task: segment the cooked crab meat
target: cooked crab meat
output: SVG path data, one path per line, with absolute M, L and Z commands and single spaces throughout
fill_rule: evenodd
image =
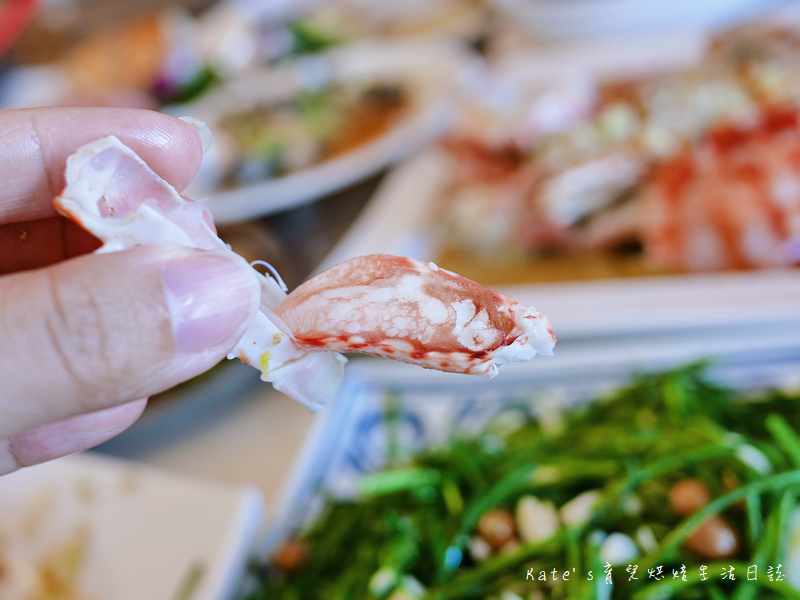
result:
M 556 340 L 547 318 L 533 308 L 523 307 L 512 299 L 435 265 L 404 257 L 377 254 L 355 258 L 339 264 L 306 282 L 291 293 L 275 312 L 289 326 L 299 345 L 308 349 L 320 348 L 343 352 L 358 352 L 381 356 L 444 371 L 495 375 L 500 367 L 510 362 L 529 360 L 538 354 L 551 355 Z
M 551 221 L 563 227 L 571 226 L 587 216 L 611 204 L 640 181 L 648 168 L 647 163 L 643 158 L 619 152 L 594 159 L 568 169 L 547 180 L 540 195 L 540 201 L 544 211 Z
M 644 195 L 647 217 L 645 239 L 648 256 L 659 267 L 677 269 L 711 269 L 765 267 L 797 264 L 800 260 L 800 122 L 796 110 L 774 108 L 765 111 L 757 124 L 747 127 L 722 126 L 715 129 L 708 138 L 660 168 Z

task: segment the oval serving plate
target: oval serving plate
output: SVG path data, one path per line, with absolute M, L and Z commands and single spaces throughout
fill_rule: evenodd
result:
M 334 82 L 399 83 L 408 97 L 404 113 L 384 133 L 340 155 L 298 171 L 234 189 L 219 189 L 213 181 L 230 161 L 230 151 L 223 139 L 207 155 L 200 173 L 185 194 L 195 198 L 208 198 L 208 205 L 218 224 L 231 223 L 268 215 L 307 203 L 362 179 L 409 155 L 444 132 L 451 121 L 450 100 L 466 70 L 477 64 L 472 55 L 450 42 L 365 42 L 337 49 L 325 55 L 297 61 L 291 65 L 274 69 L 249 72 L 238 77 L 194 104 L 171 108 L 170 112 L 193 115 L 205 121 L 214 133 L 224 116 L 259 105 L 287 100 L 301 91 L 319 89 Z

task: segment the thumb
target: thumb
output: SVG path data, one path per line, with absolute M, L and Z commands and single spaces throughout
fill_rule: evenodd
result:
M 93 411 L 150 396 L 208 370 L 224 356 L 240 338 L 259 305 L 259 285 L 247 264 L 234 255 L 171 247 L 141 247 L 121 252 L 87 255 L 38 270 L 0 277 L 0 439 L 74 415 Z

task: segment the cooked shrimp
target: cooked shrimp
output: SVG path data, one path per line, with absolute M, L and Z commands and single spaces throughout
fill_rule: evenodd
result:
M 531 308 L 522 307 L 510 298 L 433 265 L 401 257 L 375 255 L 349 260 L 309 280 L 289 295 L 277 274 L 272 279 L 252 270 L 262 289 L 262 306 L 230 354 L 259 369 L 265 381 L 316 411 L 333 399 L 341 381 L 345 359 L 339 352 L 363 352 L 452 372 L 493 375 L 507 362 L 529 360 L 537 354 L 551 354 L 556 339 L 545 316 Z M 183 198 L 115 137 L 109 137 L 87 144 L 68 159 L 65 189 L 54 202 L 57 209 L 105 242 L 98 252 L 121 250 L 138 245 L 174 245 L 226 252 L 232 252 L 217 236 L 210 215 L 202 205 Z
M 289 326 L 299 345 L 307 349 L 320 349 L 371 354 L 449 372 L 495 375 L 499 367 L 509 362 L 530 360 L 537 354 L 551 355 L 556 340 L 547 318 L 533 308 L 525 308 L 510 298 L 433 264 L 396 256 L 377 254 L 355 258 L 339 264 L 306 282 L 292 292 L 275 312 Z

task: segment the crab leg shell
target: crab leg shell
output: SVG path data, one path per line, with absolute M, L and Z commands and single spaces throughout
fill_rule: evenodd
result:
M 204 204 L 183 199 L 174 188 L 152 171 L 146 163 L 115 137 L 109 136 L 85 145 L 68 158 L 66 172 L 66 188 L 54 201 L 54 205 L 61 214 L 71 219 L 104 242 L 101 253 L 125 249 L 138 245 L 172 245 L 211 250 L 228 248 L 217 235 L 211 217 Z
M 106 137 L 85 145 L 67 159 L 66 188 L 54 201 L 56 209 L 104 242 L 99 252 L 117 251 L 140 245 L 170 245 L 233 253 L 217 235 L 210 215 L 203 204 L 185 199 L 131 150 L 114 137 Z M 288 327 L 272 312 L 287 296 L 275 280 L 251 270 L 261 289 L 261 307 L 241 339 L 230 353 L 229 358 L 239 358 L 262 371 L 261 378 L 313 410 L 318 410 L 333 398 L 342 380 L 345 357 L 332 353 L 310 353 L 297 344 Z
M 367 353 L 449 372 L 495 375 L 498 369 L 509 362 L 529 360 L 537 354 L 551 355 L 556 340 L 547 318 L 533 308 L 525 308 L 510 298 L 433 264 L 396 256 L 376 254 L 356 258 L 339 264 L 309 280 L 293 291 L 275 312 L 289 328 L 300 346 L 309 350 Z

